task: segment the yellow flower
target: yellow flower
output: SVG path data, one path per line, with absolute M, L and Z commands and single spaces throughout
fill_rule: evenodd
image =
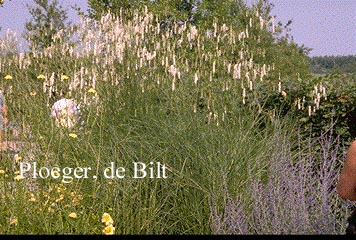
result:
M 70 78 L 68 76 L 64 75 L 62 75 L 61 78 L 61 80 L 68 80 Z
M 58 193 L 62 192 L 66 190 L 66 187 L 62 185 L 61 185 L 57 187 L 57 193 Z
M 34 197 L 32 197 L 28 200 L 31 202 L 36 202 L 36 198 Z
M 113 224 L 113 220 L 111 216 L 109 215 L 111 214 L 105 213 L 102 215 L 102 217 L 101 221 L 104 223 L 105 223 L 106 226 L 112 225 Z
M 114 227 L 111 225 L 107 226 L 101 231 L 106 235 L 113 235 L 115 232 L 115 227 Z
M 70 213 L 68 216 L 71 218 L 77 218 L 78 217 L 76 213 L 74 212 Z
M 38 94 L 34 91 L 31 91 L 30 94 L 32 96 L 36 96 Z
M 16 217 L 11 217 L 10 220 L 10 225 L 14 225 L 17 226 L 18 224 L 18 218 Z
M 19 171 L 15 171 L 14 174 L 17 175 L 21 172 Z
M 25 178 L 20 176 L 22 175 L 18 175 L 14 177 L 14 180 L 19 181 Z
M 44 80 L 46 77 L 42 74 L 41 74 L 37 76 L 37 79 L 42 80 Z
M 3 78 L 6 80 L 12 80 L 13 79 L 11 75 L 7 75 Z
M 92 93 L 95 94 L 96 92 L 96 90 L 92 88 L 91 87 L 88 91 L 88 93 Z
M 0 174 L 5 174 L 5 170 L 1 169 L 0 170 Z
M 57 171 L 53 171 L 53 175 L 56 177 L 60 176 L 60 173 Z
M 14 157 L 14 159 L 16 163 L 22 160 L 22 157 L 17 154 L 15 154 Z M 15 174 L 16 174 L 16 173 L 15 172 Z
M 73 138 L 77 138 L 77 134 L 73 133 L 71 133 L 70 132 L 69 137 Z
M 76 204 L 79 203 L 82 199 L 83 201 L 83 196 L 81 195 L 77 195 L 77 197 L 76 195 L 72 201 L 72 203 Z
M 62 194 L 60 197 L 55 200 L 56 203 L 60 202 L 64 199 L 64 195 Z

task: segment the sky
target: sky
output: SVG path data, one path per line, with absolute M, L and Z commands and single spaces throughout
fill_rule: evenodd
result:
M 274 4 L 272 14 L 284 23 L 286 23 L 289 19 L 292 20 L 291 33 L 298 44 L 303 44 L 306 46 L 314 49 L 310 54 L 311 56 L 338 55 L 356 55 L 356 0 L 271 0 L 270 2 Z
M 291 33 L 296 43 L 313 49 L 309 56 L 319 56 L 332 55 L 336 56 L 347 55 L 356 55 L 356 0 L 269 0 L 274 6 L 272 12 L 276 17 L 277 21 L 281 21 L 286 24 L 288 20 L 292 20 Z M 0 37 L 9 29 L 15 31 L 21 36 L 24 30 L 24 25 L 30 18 L 26 4 L 32 4 L 33 0 L 5 0 L 3 7 L 0 7 L 0 27 L 1 25 Z M 70 8 L 71 5 L 77 5 L 86 11 L 87 7 L 87 0 L 58 0 L 61 5 L 68 9 L 68 13 L 70 20 L 75 24 L 79 19 L 75 11 Z M 248 2 L 254 1 L 252 0 L 245 0 Z

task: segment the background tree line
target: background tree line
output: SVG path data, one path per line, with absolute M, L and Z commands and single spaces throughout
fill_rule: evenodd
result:
M 311 68 L 314 74 L 330 74 L 334 72 L 340 72 L 350 74 L 355 74 L 356 72 L 356 55 L 349 55 L 347 56 L 317 56 L 308 58 L 311 65 Z

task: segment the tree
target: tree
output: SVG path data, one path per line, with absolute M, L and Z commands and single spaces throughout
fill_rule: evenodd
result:
M 100 19 L 100 17 L 104 15 L 109 11 L 114 14 L 117 15 L 120 13 L 120 9 L 126 10 L 135 7 L 141 1 L 135 0 L 88 0 L 88 9 L 89 17 L 96 19 Z
M 53 40 L 52 38 L 59 30 L 63 29 L 71 23 L 66 23 L 67 18 L 68 18 L 66 10 L 59 4 L 57 0 L 50 1 L 46 0 L 34 0 L 35 6 L 27 5 L 27 6 L 32 17 L 31 21 L 25 23 L 26 31 L 25 37 L 28 41 L 30 45 L 31 49 L 41 50 L 49 46 Z
M 161 19 L 188 20 L 192 15 L 194 5 L 198 0 L 161 0 L 157 1 L 147 0 L 88 0 L 88 9 L 89 17 L 96 19 L 98 19 L 109 11 L 115 15 L 119 15 L 121 10 L 125 10 L 138 8 L 146 5 L 150 11 L 156 14 L 159 14 Z
M 340 72 L 349 74 L 353 74 L 356 72 L 355 68 L 356 64 L 356 56 L 348 55 L 350 56 L 316 56 L 308 59 L 312 67 L 313 73 L 318 74 L 330 74 L 334 72 Z
M 307 59 L 307 54 L 310 49 L 303 46 L 299 46 L 294 42 L 290 32 L 291 20 L 284 25 L 280 22 L 274 25 L 272 30 L 271 21 L 275 16 L 271 15 L 273 5 L 267 0 L 258 0 L 253 5 L 249 6 L 242 0 L 154 0 L 89 0 L 89 16 L 97 19 L 109 11 L 114 14 L 119 15 L 120 9 L 124 10 L 137 8 L 141 6 L 146 5 L 150 11 L 159 16 L 162 21 L 166 23 L 170 23 L 180 21 L 186 21 L 198 26 L 202 30 L 211 29 L 213 21 L 218 21 L 219 24 L 225 23 L 229 27 L 237 28 L 243 31 L 248 28 L 250 37 L 244 41 L 250 49 L 263 49 L 265 53 L 259 58 L 255 56 L 254 61 L 257 64 L 266 62 L 275 63 L 276 69 L 276 73 L 287 78 L 300 78 L 307 77 L 310 71 L 310 65 Z M 253 27 L 249 27 L 251 19 L 255 22 Z M 260 22 L 263 22 L 263 27 L 260 27 Z M 279 76 L 270 76 L 275 78 Z
M 241 15 L 246 9 L 246 5 L 243 0 L 220 0 L 216 1 L 212 0 L 203 0 L 198 2 L 196 5 L 197 10 L 194 16 L 195 23 L 210 25 L 215 19 L 219 19 L 219 22 L 223 22 L 229 25 L 238 23 L 240 19 Z
M 110 12 L 116 15 L 120 14 L 120 9 L 124 10 L 137 8 L 146 4 L 150 12 L 151 11 L 155 14 L 160 15 L 161 20 L 188 21 L 196 23 L 203 20 L 207 22 L 208 18 L 212 23 L 213 18 L 224 16 L 227 18 L 234 18 L 236 13 L 240 8 L 240 7 L 245 5 L 243 0 L 190 0 L 154 0 L 156 1 L 148 0 L 88 0 L 89 10 L 88 8 L 89 17 L 97 19 L 106 14 L 110 9 Z

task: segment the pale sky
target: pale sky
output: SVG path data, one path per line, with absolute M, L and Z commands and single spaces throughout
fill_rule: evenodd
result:
M 293 22 L 291 26 L 292 31 L 291 32 L 295 41 L 299 44 L 303 44 L 314 49 L 311 53 L 310 56 L 321 55 L 356 55 L 356 0 L 269 0 L 275 5 L 272 12 L 285 24 L 290 18 Z
M 331 55 L 356 55 L 356 0 L 269 0 L 274 6 L 272 14 L 277 16 L 277 20 L 281 20 L 284 24 L 289 20 L 293 21 L 291 28 L 291 33 L 298 44 L 302 44 L 313 49 L 310 56 Z M 24 29 L 24 24 L 30 17 L 26 4 L 31 4 L 33 0 L 14 0 L 10 1 L 6 0 L 4 6 L 0 8 L 0 23 L 1 29 L 0 36 L 4 34 L 7 29 L 15 30 L 20 36 Z M 74 10 L 70 10 L 69 6 L 76 4 L 86 11 L 87 6 L 87 0 L 58 0 L 64 7 L 68 8 L 71 21 L 75 22 L 79 20 Z M 253 0 L 245 0 L 250 3 Z

